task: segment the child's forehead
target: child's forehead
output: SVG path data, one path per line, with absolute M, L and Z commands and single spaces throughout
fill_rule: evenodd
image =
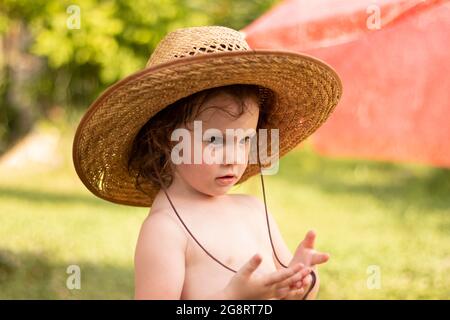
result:
M 205 122 L 226 121 L 236 121 L 241 110 L 244 113 L 238 118 L 248 118 L 257 117 L 259 109 L 257 99 L 250 97 L 244 97 L 242 100 L 225 93 L 220 93 L 204 101 L 200 108 L 195 120 L 201 120 Z M 245 106 L 240 106 L 241 102 L 245 104 Z

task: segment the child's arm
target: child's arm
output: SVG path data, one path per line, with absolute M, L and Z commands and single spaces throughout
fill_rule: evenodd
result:
M 148 216 L 142 225 L 137 244 L 134 261 L 135 261 L 135 299 L 180 299 L 184 282 L 185 264 L 185 251 L 187 243 L 186 236 L 178 225 L 169 216 L 162 212 L 156 212 Z

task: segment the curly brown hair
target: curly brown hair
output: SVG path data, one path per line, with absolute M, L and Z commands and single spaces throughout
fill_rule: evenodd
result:
M 201 108 L 206 101 L 220 93 L 226 93 L 233 97 L 238 104 L 239 108 L 238 112 L 234 113 L 221 109 L 236 118 L 240 117 L 247 109 L 248 106 L 244 102 L 246 98 L 253 97 L 257 99 L 260 112 L 256 129 L 263 127 L 266 128 L 270 127 L 268 112 L 272 106 L 274 99 L 274 95 L 273 91 L 257 85 L 247 84 L 234 84 L 225 86 L 210 88 L 193 94 L 176 101 L 154 115 L 139 131 L 134 140 L 129 154 L 128 165 L 128 170 L 130 175 L 134 175 L 135 185 L 139 190 L 144 191 L 141 187 L 142 183 L 150 183 L 161 187 L 158 172 L 162 182 L 166 188 L 171 185 L 173 178 L 173 169 L 169 161 L 173 142 L 170 138 L 173 131 L 183 125 L 186 126 L 198 116 L 204 109 Z

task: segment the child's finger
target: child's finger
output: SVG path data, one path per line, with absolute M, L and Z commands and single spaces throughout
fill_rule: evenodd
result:
M 285 280 L 295 275 L 298 271 L 304 267 L 304 265 L 300 263 L 290 267 L 284 269 L 278 270 L 270 274 L 263 280 L 263 284 L 267 286 L 269 286 Z
M 300 278 L 293 286 L 297 288 L 301 288 L 303 286 L 303 282 L 305 278 L 309 276 L 311 272 L 311 268 L 306 268 L 300 272 Z
M 309 275 L 311 273 L 312 269 L 308 267 L 309 268 L 306 268 L 300 271 L 301 277 L 303 279 Z
M 304 294 L 305 290 L 304 288 L 294 288 L 290 290 L 287 296 L 284 297 L 284 299 L 287 299 L 296 297 L 300 296 Z
M 326 262 L 328 261 L 330 256 L 328 253 L 323 253 L 317 252 L 315 253 L 314 253 L 312 257 L 311 262 L 312 265 L 325 263 Z
M 307 248 L 313 249 L 315 244 L 315 242 L 316 234 L 314 230 L 309 230 L 305 237 L 305 238 L 302 242 L 304 247 Z
M 296 283 L 300 282 L 301 283 L 304 276 L 303 275 L 301 272 L 298 272 L 293 275 L 293 276 L 286 279 L 276 284 L 276 287 L 280 288 L 283 287 L 288 287 L 292 288 L 294 287 Z
M 243 276 L 246 277 L 250 277 L 255 270 L 257 269 L 260 264 L 262 260 L 262 258 L 259 254 L 255 254 L 242 268 L 237 271 Z
M 279 288 L 275 290 L 275 296 L 280 299 L 285 298 L 289 295 L 290 291 L 289 288 L 285 287 L 283 288 Z
M 312 276 L 309 275 L 303 279 L 301 287 L 306 290 L 311 286 L 312 282 Z

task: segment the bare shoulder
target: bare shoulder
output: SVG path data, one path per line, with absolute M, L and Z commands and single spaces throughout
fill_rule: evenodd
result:
M 187 242 L 186 236 L 184 232 L 181 228 L 182 227 L 179 222 L 174 219 L 169 211 L 160 209 L 160 210 L 151 211 L 142 224 L 140 234 L 140 238 L 147 238 L 158 239 L 162 241 L 166 240 L 177 243 L 185 249 Z
M 185 255 L 187 244 L 186 236 L 170 215 L 162 211 L 155 211 L 148 215 L 142 223 L 137 241 L 135 255 L 135 261 L 151 256 L 155 258 L 160 255 L 164 255 L 164 251 L 170 251 L 178 253 L 183 256 Z
M 155 211 L 147 216 L 142 225 L 136 247 L 134 260 L 135 264 L 135 299 L 180 299 L 184 281 L 184 269 L 186 254 L 186 240 L 185 235 L 173 219 L 168 214 L 161 211 Z

